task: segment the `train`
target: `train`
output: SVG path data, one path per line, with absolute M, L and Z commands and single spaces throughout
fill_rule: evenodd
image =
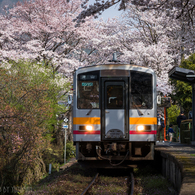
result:
M 72 125 L 73 141 L 76 148 L 76 158 L 79 163 L 89 166 L 102 167 L 107 167 L 128 166 L 135 161 L 143 161 L 154 160 L 154 149 L 157 131 L 157 108 L 156 75 L 154 71 L 150 68 L 129 64 L 114 63 L 87 66 L 75 70 L 73 77 L 73 93 L 72 116 Z

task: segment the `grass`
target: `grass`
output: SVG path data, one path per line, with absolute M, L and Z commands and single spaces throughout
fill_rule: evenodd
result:
M 139 194 L 160 195 L 173 195 L 177 194 L 177 192 L 173 190 L 173 188 L 170 182 L 165 178 L 155 169 L 152 166 L 149 165 L 141 167 L 134 169 L 135 184 L 136 182 L 135 189 L 135 194 Z
M 90 194 L 97 194 L 104 195 L 102 194 L 111 195 L 119 195 L 119 194 L 123 195 L 128 194 L 129 188 L 129 180 L 123 176 L 119 177 L 109 176 L 108 176 L 103 175 L 99 176 L 98 180 L 95 184 L 94 187 L 93 185 L 90 191 Z
M 32 190 L 30 194 L 33 195 L 37 195 L 37 194 L 41 195 L 45 195 L 49 194 L 49 195 L 74 194 L 81 194 L 91 181 L 92 179 L 95 175 L 95 170 L 91 169 L 86 170 L 82 168 L 76 163 L 67 169 L 63 171 L 53 173 L 32 186 Z M 24 195 L 28 195 L 30 193 L 26 192 L 25 191 Z

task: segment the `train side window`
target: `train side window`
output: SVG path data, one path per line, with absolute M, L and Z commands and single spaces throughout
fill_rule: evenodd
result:
M 130 87 L 131 85 L 130 100 L 130 108 L 133 109 L 139 108 L 144 109 L 152 109 L 153 105 L 153 91 L 152 78 L 152 74 L 144 73 L 143 72 L 131 71 L 131 81 Z
M 99 108 L 99 73 L 97 72 L 88 72 L 86 73 L 80 74 L 78 75 L 77 90 L 77 107 L 80 109 L 86 109 L 95 108 Z

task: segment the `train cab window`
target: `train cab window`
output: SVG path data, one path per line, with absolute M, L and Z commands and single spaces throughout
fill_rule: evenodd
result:
M 131 71 L 131 83 L 130 104 L 130 108 L 133 109 L 141 108 L 142 109 L 152 109 L 153 105 L 153 95 L 152 74 L 144 73 L 143 72 Z
M 106 108 L 109 109 L 120 109 L 124 108 L 123 93 L 123 86 L 121 85 L 108 85 L 107 88 L 107 97 L 106 95 L 107 101 L 106 99 L 107 104 Z
M 92 71 L 94 72 L 89 72 L 80 74 L 78 75 L 77 100 L 77 107 L 80 109 L 86 109 L 95 108 L 99 108 L 99 71 Z

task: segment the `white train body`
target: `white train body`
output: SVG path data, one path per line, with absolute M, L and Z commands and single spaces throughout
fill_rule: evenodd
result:
M 78 161 L 88 162 L 86 161 L 95 162 L 109 161 L 111 165 L 122 164 L 122 163 L 137 160 L 154 160 L 154 144 L 156 140 L 157 126 L 157 114 L 156 91 L 156 76 L 153 70 L 143 67 L 127 64 L 109 64 L 107 65 L 98 65 L 81 68 L 75 71 L 74 75 L 73 94 L 73 105 L 72 109 L 73 117 L 73 140 L 76 145 L 76 157 Z

